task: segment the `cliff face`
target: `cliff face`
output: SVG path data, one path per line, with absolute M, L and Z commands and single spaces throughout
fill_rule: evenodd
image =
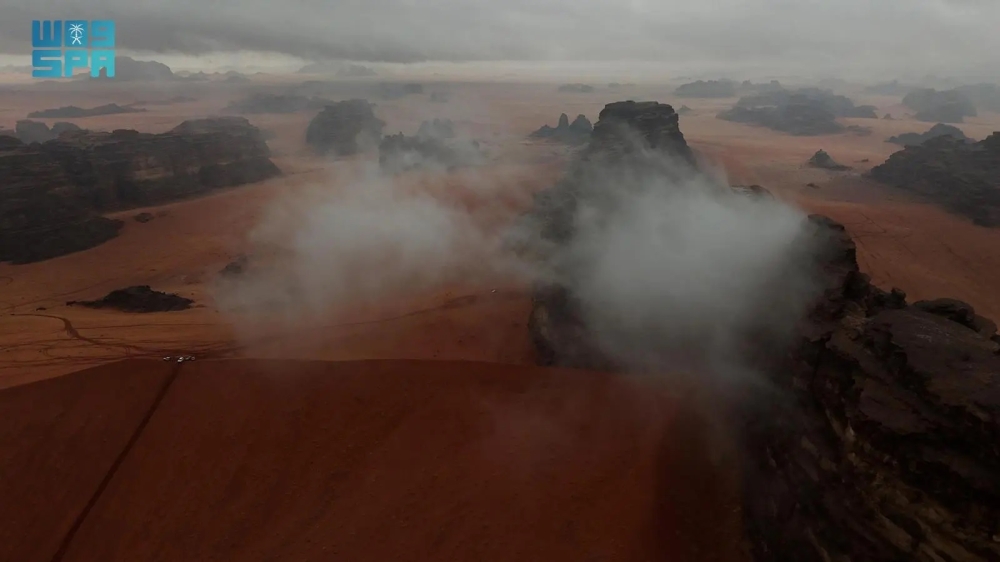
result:
M 42 260 L 98 245 L 117 235 L 122 223 L 98 216 L 82 197 L 59 162 L 43 151 L 40 145 L 26 145 L 11 137 L 0 137 L 0 261 L 8 261 L 19 264 Z
M 534 208 L 528 220 L 544 242 L 539 252 L 551 254 L 545 257 L 556 269 L 553 277 L 572 280 L 577 274 L 573 260 L 559 255 L 559 248 L 568 245 L 575 234 L 575 226 L 584 204 L 593 212 L 611 211 L 615 205 L 604 205 L 609 189 L 625 189 L 615 184 L 617 180 L 649 174 L 677 178 L 696 172 L 695 159 L 680 130 L 678 116 L 669 104 L 627 101 L 608 104 L 601 112 L 587 145 L 571 164 L 566 175 L 556 186 L 537 195 Z M 598 369 L 613 369 L 611 362 L 599 353 L 582 320 L 579 303 L 568 288 L 556 282 L 537 285 L 533 295 L 533 305 L 528 325 L 541 364 Z
M 985 226 L 1000 226 L 1000 131 L 981 141 L 975 144 L 949 135 L 938 136 L 925 141 L 921 144 L 908 146 L 890 156 L 885 163 L 871 169 L 870 176 L 875 180 L 902 188 L 924 197 L 955 213 L 969 217 L 978 224 Z
M 827 292 L 800 329 L 798 341 L 786 355 L 774 350 L 759 359 L 776 391 L 750 409 L 744 423 L 746 449 L 745 515 L 756 561 L 841 560 L 858 562 L 921 561 L 983 562 L 1000 559 L 1000 450 L 1000 345 L 995 324 L 979 316 L 966 303 L 945 299 L 908 305 L 901 291 L 882 292 L 858 271 L 854 244 L 841 226 L 819 216 L 812 219 L 833 235 L 828 254 L 818 266 L 826 272 Z
M 281 171 L 269 160 L 269 150 L 258 129 L 242 118 L 220 118 L 187 121 L 164 134 L 148 134 L 124 129 L 109 133 L 71 131 L 40 145 L 14 145 L 7 140 L 0 169 L 0 187 L 7 195 L 0 204 L 0 224 L 4 224 L 3 235 L 13 242 L 23 238 L 24 248 L 4 252 L 0 258 L 19 262 L 36 261 L 92 247 L 114 236 L 113 222 L 100 218 L 97 213 L 165 202 L 206 192 L 217 188 L 253 182 L 277 175 Z
M 823 216 L 811 216 L 794 246 L 804 249 L 795 259 L 817 281 L 817 296 L 804 315 L 785 319 L 792 332 L 777 338 L 750 331 L 732 342 L 760 376 L 726 408 L 743 445 L 744 517 L 755 560 L 762 562 L 824 561 L 859 562 L 933 561 L 980 562 L 1000 560 L 1000 378 L 1000 341 L 995 323 L 976 314 L 968 304 L 946 298 L 909 304 L 901 290 L 881 291 L 858 268 L 855 245 L 843 226 Z M 554 283 L 537 287 L 528 325 L 542 363 L 596 369 L 616 369 L 593 340 L 573 291 Z M 536 207 L 548 241 L 557 246 L 573 240 L 578 201 L 599 196 L 583 180 L 596 172 L 585 159 L 574 163 L 566 180 L 543 194 Z M 598 136 L 599 122 L 589 150 L 598 159 L 601 146 L 616 147 L 637 135 Z M 636 126 L 672 121 L 653 117 L 664 109 L 652 113 L 628 112 Z M 736 192 L 767 197 L 764 189 L 751 187 Z

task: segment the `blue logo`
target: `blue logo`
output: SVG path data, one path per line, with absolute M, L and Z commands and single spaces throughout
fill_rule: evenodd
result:
M 111 20 L 33 20 L 32 25 L 32 76 L 36 78 L 71 78 L 75 70 L 89 68 L 91 77 L 100 77 L 100 71 L 104 69 L 108 78 L 115 77 L 115 23 Z

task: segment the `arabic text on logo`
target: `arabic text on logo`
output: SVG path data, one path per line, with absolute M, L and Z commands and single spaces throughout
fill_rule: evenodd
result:
M 115 24 L 113 20 L 33 20 L 32 25 L 32 76 L 38 78 L 71 78 L 76 70 L 89 68 L 91 77 L 100 77 L 102 69 L 108 78 L 115 77 Z

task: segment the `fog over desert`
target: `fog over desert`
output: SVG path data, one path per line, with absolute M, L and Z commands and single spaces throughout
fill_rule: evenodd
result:
M 475 3 L 460 1 L 134 3 L 102 0 L 84 10 L 62 1 L 4 6 L 0 24 L 0 438 L 0 560 L 345 560 L 1000 561 L 1000 334 L 1000 34 L 1000 4 L 970 0 L 691 3 L 602 0 Z M 115 76 L 32 77 L 31 20 L 114 19 L 116 32 Z

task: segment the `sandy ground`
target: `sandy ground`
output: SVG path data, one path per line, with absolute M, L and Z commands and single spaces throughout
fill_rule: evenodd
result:
M 0 527 L 10 560 L 49 560 L 56 553 L 65 560 L 156 559 L 320 559 L 427 560 L 736 560 L 739 522 L 725 474 L 708 469 L 698 416 L 687 415 L 669 378 L 641 382 L 622 377 L 537 369 L 525 325 L 530 304 L 527 286 L 499 279 L 458 281 L 355 306 L 296 325 L 257 317 L 248 340 L 244 324 L 212 300 L 220 268 L 240 253 L 254 250 L 248 236 L 274 206 L 318 189 L 351 189 L 342 179 L 354 163 L 321 161 L 307 154 L 302 140 L 310 114 L 250 116 L 252 122 L 278 135 L 270 143 L 284 177 L 163 206 L 120 213 L 126 224 L 121 236 L 97 248 L 35 264 L 0 264 L 0 389 L 0 418 L 17 420 L 0 428 L 0 488 L 0 506 L 43 504 Z M 680 124 L 693 148 L 726 171 L 733 183 L 758 183 L 809 211 L 824 213 L 846 224 L 858 243 L 860 265 L 881 285 L 902 287 L 912 299 L 949 295 L 967 300 L 986 316 L 1000 319 L 1000 230 L 982 228 L 891 189 L 868 183 L 857 174 L 897 150 L 885 137 L 929 127 L 906 118 L 897 98 L 857 98 L 901 119 L 853 121 L 875 129 L 871 136 L 844 135 L 798 138 L 714 119 L 731 101 L 671 100 L 669 87 L 624 88 L 588 94 L 556 94 L 552 85 L 448 84 L 428 89 L 451 91 L 452 103 L 431 105 L 425 98 L 379 102 L 376 112 L 390 131 L 413 133 L 422 118 L 447 117 L 519 163 L 487 165 L 482 177 L 504 177 L 503 204 L 483 200 L 465 187 L 480 180 L 457 176 L 435 192 L 499 224 L 529 204 L 531 194 L 552 184 L 561 173 L 557 148 L 522 145 L 524 135 L 564 113 L 595 119 L 605 103 L 622 99 L 655 99 L 693 108 Z M 192 95 L 197 102 L 149 106 L 149 112 L 74 120 L 84 128 L 165 131 L 186 118 L 210 115 L 242 92 L 237 89 L 162 91 L 108 91 L 70 94 L 52 85 L 32 92 L 0 91 L 0 125 L 12 126 L 30 110 L 73 104 L 83 106 Z M 65 301 L 99 298 L 111 290 L 138 283 L 190 297 L 199 304 L 187 312 L 128 314 L 66 306 Z M 857 171 L 831 174 L 802 165 L 820 147 Z M 1000 127 L 1000 115 L 984 114 L 961 128 L 977 139 Z M 193 353 L 199 361 L 175 368 L 160 356 Z M 132 361 L 56 379 L 73 371 L 130 357 Z M 242 357 L 295 360 L 283 362 L 206 361 Z M 142 210 L 157 216 L 147 224 L 130 220 Z M 356 360 L 348 363 L 319 363 L 300 360 Z
M 0 559 L 29 562 L 49 560 L 408 560 L 529 561 L 574 560 L 741 560 L 738 505 L 733 484 L 717 467 L 724 444 L 713 444 L 708 424 L 690 407 L 699 397 L 664 381 L 532 367 L 514 369 L 498 364 L 443 361 L 304 362 L 227 360 L 178 364 L 152 360 L 130 360 L 0 392 L 0 413 L 7 421 L 0 430 L 0 496 L 11 500 L 0 503 Z

